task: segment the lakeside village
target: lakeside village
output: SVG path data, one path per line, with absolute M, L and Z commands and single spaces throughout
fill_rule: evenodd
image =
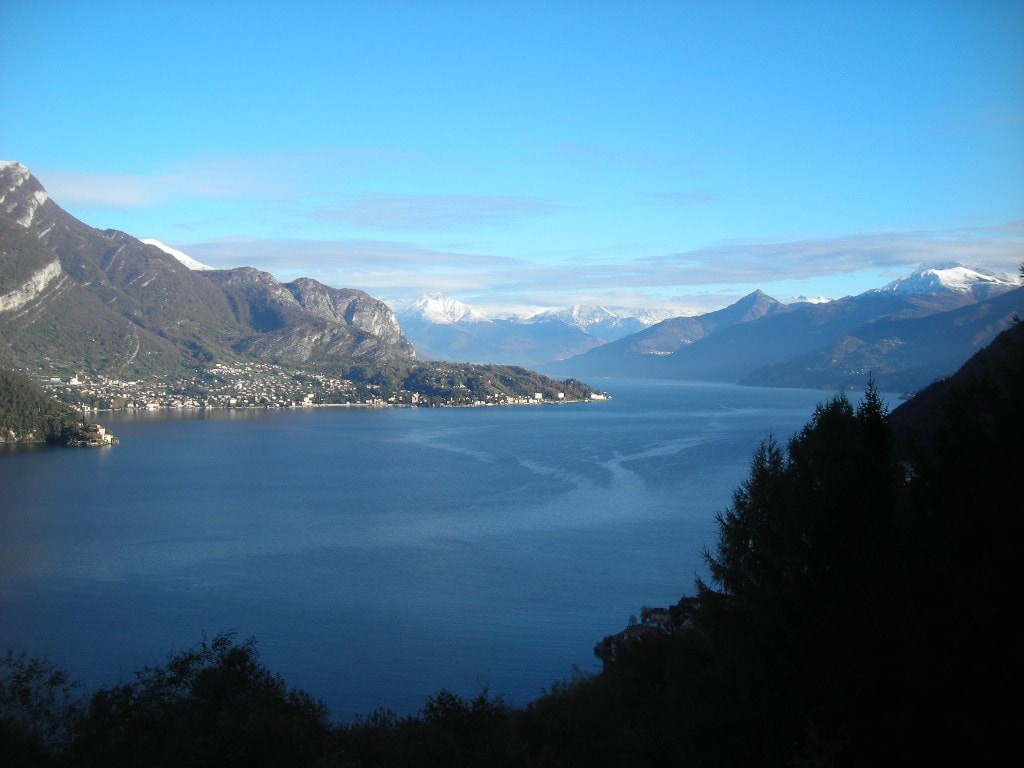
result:
M 283 408 L 340 405 L 368 407 L 461 407 L 538 404 L 569 401 L 564 391 L 536 392 L 524 397 L 500 392 L 489 392 L 482 397 L 464 384 L 457 384 L 449 391 L 432 395 L 310 372 L 295 371 L 270 364 L 246 363 L 232 365 L 218 364 L 206 371 L 198 371 L 191 377 L 171 377 L 132 381 L 80 374 L 64 379 L 57 377 L 44 378 L 39 382 L 48 393 L 80 411 L 231 408 Z M 607 394 L 594 392 L 587 399 L 598 400 L 609 399 Z

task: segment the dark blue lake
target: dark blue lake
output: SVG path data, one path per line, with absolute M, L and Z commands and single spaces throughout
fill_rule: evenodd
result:
M 754 448 L 771 432 L 783 441 L 805 423 L 828 393 L 701 384 L 605 381 L 611 402 L 472 409 L 313 409 L 282 411 L 228 411 L 99 416 L 122 441 L 111 449 L 16 450 L 0 454 L 0 648 L 44 653 L 90 687 L 112 683 L 224 629 L 257 639 L 262 660 L 288 682 L 321 697 L 340 720 L 381 707 L 412 714 L 442 688 L 470 697 L 484 688 L 522 705 L 579 667 L 586 672 L 599 668 L 591 649 L 600 637 L 620 630 L 643 605 L 667 605 L 693 590 L 694 578 L 705 573 L 701 552 L 716 545 L 715 515 L 745 477 Z

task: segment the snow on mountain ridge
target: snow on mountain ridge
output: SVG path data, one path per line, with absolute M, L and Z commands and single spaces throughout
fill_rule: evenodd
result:
M 459 323 L 486 323 L 501 319 L 526 325 L 556 320 L 583 331 L 615 324 L 630 323 L 644 327 L 686 314 L 682 310 L 666 309 L 646 309 L 634 307 L 605 306 L 598 304 L 577 304 L 560 309 L 551 309 L 533 314 L 497 314 L 489 313 L 439 292 L 426 293 L 413 301 L 393 302 L 395 314 L 400 318 L 413 319 L 418 322 L 440 325 L 453 325 Z
M 942 291 L 969 292 L 979 285 L 1015 287 L 1017 283 L 984 270 L 970 268 L 959 264 L 948 264 L 935 267 L 921 269 L 891 282 L 879 289 L 874 289 L 876 293 L 915 294 Z
M 615 307 L 607 307 L 603 305 L 573 305 L 572 307 L 544 312 L 530 317 L 528 321 L 542 319 L 555 318 L 584 330 L 591 326 L 612 322 L 632 319 L 647 327 L 668 318 L 682 316 L 683 312 L 676 310 L 651 310 L 639 308 Z
M 214 270 L 215 268 L 204 264 L 200 262 L 180 251 L 170 247 L 158 240 L 151 238 L 143 238 L 139 240 L 145 244 L 152 245 L 172 256 L 191 270 L 196 271 Z
M 28 168 L 18 161 L 10 160 L 0 160 L 0 170 L 13 169 L 23 179 L 27 178 L 30 174 L 30 172 Z
M 460 322 L 487 322 L 491 319 L 482 312 L 469 305 L 436 292 L 423 295 L 419 298 L 399 308 L 396 313 L 401 317 L 409 318 L 413 317 L 426 322 L 438 324 L 452 324 Z

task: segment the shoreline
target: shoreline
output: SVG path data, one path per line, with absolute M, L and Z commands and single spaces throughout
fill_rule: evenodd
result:
M 590 398 L 512 402 L 488 403 L 483 402 L 434 405 L 422 405 L 407 403 L 307 403 L 287 405 L 247 405 L 243 406 L 231 405 L 165 405 L 143 408 L 96 408 L 71 405 L 77 410 L 90 413 L 121 413 L 125 414 L 152 413 L 171 411 L 204 411 L 208 410 L 225 411 L 280 410 L 299 410 L 325 408 L 403 409 L 474 408 L 517 407 L 533 407 L 606 402 L 612 400 L 612 396 L 606 394 L 598 398 Z

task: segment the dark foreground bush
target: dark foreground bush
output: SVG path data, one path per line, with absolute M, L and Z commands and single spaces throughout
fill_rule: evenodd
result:
M 253 641 L 239 643 L 227 632 L 186 651 L 170 655 L 166 665 L 140 670 L 133 681 L 99 689 L 84 703 L 70 700 L 66 674 L 38 661 L 9 656 L 0 687 L 0 748 L 13 765 L 65 764 L 87 766 L 256 766 L 311 765 L 323 752 L 330 727 L 324 706 L 304 692 L 287 689 L 283 680 L 260 664 Z

